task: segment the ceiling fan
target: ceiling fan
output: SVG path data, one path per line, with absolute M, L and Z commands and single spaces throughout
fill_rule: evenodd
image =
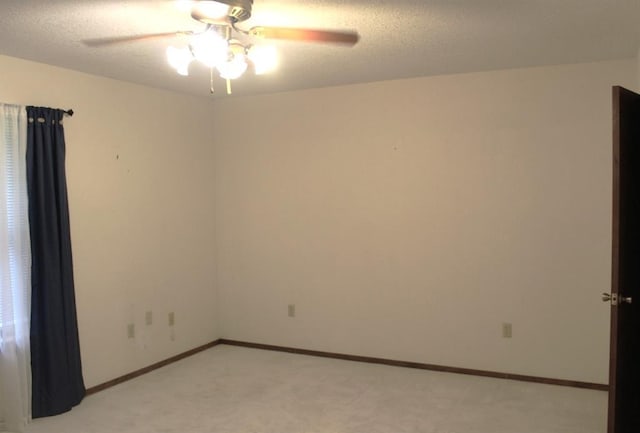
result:
M 231 93 L 231 80 L 241 77 L 247 69 L 252 69 L 257 75 L 273 70 L 277 63 L 277 54 L 272 46 L 251 43 L 255 40 L 267 39 L 339 44 L 346 46 L 353 46 L 359 41 L 358 32 L 350 30 L 340 31 L 316 29 L 263 26 L 255 26 L 245 29 L 236 25 L 251 18 L 253 0 L 201 0 L 192 2 L 191 17 L 205 25 L 202 31 L 181 31 L 102 38 L 83 40 L 86 46 L 99 47 L 137 41 L 177 36 L 185 36 L 189 38 L 187 47 L 179 48 L 171 46 L 167 48 L 167 61 L 180 75 L 188 75 L 189 66 L 194 59 L 209 67 L 211 74 L 211 83 L 210 90 L 213 94 L 213 85 L 214 69 L 227 81 L 227 94 Z

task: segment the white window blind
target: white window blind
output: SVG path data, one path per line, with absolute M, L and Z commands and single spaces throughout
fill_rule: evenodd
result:
M 29 334 L 30 328 L 30 268 L 31 264 L 29 231 L 26 168 L 26 137 L 27 119 L 24 107 L 4 104 L 0 104 L 0 362 L 0 431 L 23 432 L 30 417 L 31 384 Z
M 28 317 L 23 317 L 25 303 L 29 298 L 30 287 L 26 287 L 29 280 L 29 250 L 28 213 L 26 191 L 26 167 L 24 150 L 20 145 L 21 136 L 27 132 L 20 130 L 25 126 L 26 115 L 23 108 L 16 106 L 5 106 L 2 122 L 3 139 L 0 174 L 0 184 L 2 188 L 0 199 L 4 209 L 0 214 L 1 225 L 0 230 L 0 248 L 2 252 L 0 267 L 0 280 L 3 294 L 0 298 L 0 351 L 5 341 L 15 340 L 15 326 L 28 324 Z

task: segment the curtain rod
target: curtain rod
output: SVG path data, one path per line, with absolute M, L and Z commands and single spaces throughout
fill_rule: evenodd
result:
M 73 109 L 68 109 L 70 110 L 63 110 L 63 112 L 69 116 L 73 116 L 74 112 Z

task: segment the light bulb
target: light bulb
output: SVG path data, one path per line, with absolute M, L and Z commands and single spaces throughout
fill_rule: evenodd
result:
M 278 56 L 277 51 L 274 46 L 254 45 L 248 50 L 248 57 L 254 66 L 255 72 L 258 75 L 273 71 L 278 66 Z
M 214 31 L 207 31 L 193 37 L 190 44 L 194 57 L 208 67 L 214 67 L 218 64 L 224 62 L 227 58 L 227 41 Z
M 180 49 L 172 46 L 169 46 L 166 51 L 168 63 L 181 75 L 188 76 L 188 68 L 193 58 L 192 54 L 188 48 L 184 48 Z
M 236 79 L 240 77 L 246 70 L 248 66 L 243 54 L 234 54 L 232 58 L 226 62 L 219 64 L 217 67 L 221 77 L 227 79 Z

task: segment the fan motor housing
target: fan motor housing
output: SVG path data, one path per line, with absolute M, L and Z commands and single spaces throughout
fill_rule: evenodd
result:
M 240 22 L 249 19 L 251 15 L 253 0 L 201 0 L 203 1 L 196 2 L 191 11 L 192 18 L 207 24 L 219 25 L 221 22 L 221 18 L 216 11 L 212 16 L 205 7 L 207 4 L 214 5 L 223 5 L 227 6 L 226 17 L 230 22 Z
M 245 21 L 251 17 L 251 12 L 252 8 L 253 0 L 234 0 L 228 2 L 229 6 L 230 6 L 229 17 L 233 19 L 238 22 Z

